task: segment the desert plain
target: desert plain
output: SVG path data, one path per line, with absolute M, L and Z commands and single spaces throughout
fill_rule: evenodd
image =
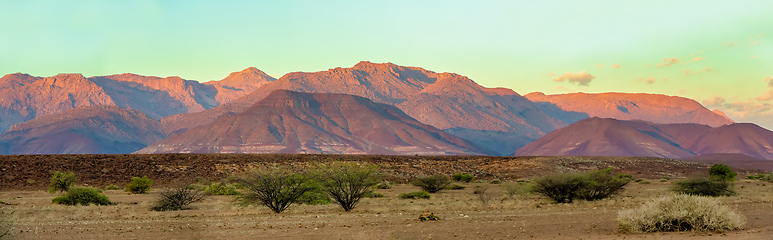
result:
M 769 239 L 773 232 L 773 183 L 744 179 L 746 175 L 765 171 L 749 169 L 733 169 L 740 174 L 734 188 L 738 194 L 730 197 L 717 197 L 717 201 L 732 207 L 747 219 L 742 230 L 723 232 L 681 232 L 634 234 L 621 232 L 615 219 L 620 210 L 635 208 L 657 197 L 673 194 L 669 189 L 675 179 L 705 174 L 710 165 L 669 159 L 622 157 L 498 157 L 464 156 L 443 157 L 421 156 L 268 155 L 228 154 L 154 154 L 150 155 L 55 155 L 1 156 L 0 161 L 3 182 L 0 188 L 1 211 L 10 215 L 15 224 L 13 239 L 731 239 Z M 251 169 L 280 165 L 301 169 L 325 161 L 354 161 L 378 165 L 385 178 L 394 184 L 391 189 L 375 189 L 384 197 L 363 199 L 352 212 L 345 212 L 337 205 L 295 205 L 279 215 L 262 206 L 241 206 L 235 203 L 232 196 L 210 196 L 186 210 L 158 212 L 149 210 L 160 190 L 175 184 L 206 179 L 213 181 Z M 643 181 L 629 183 L 621 193 L 610 198 L 594 201 L 578 201 L 568 204 L 555 204 L 545 197 L 534 194 L 507 194 L 503 186 L 550 174 L 593 170 L 613 167 L 616 173 L 630 174 Z M 65 206 L 50 203 L 56 195 L 46 192 L 47 179 L 54 170 L 74 171 L 79 177 L 79 185 L 104 188 L 108 184 L 126 185 L 132 176 L 147 176 L 154 180 L 153 190 L 147 194 L 133 194 L 118 190 L 108 190 L 104 192 L 114 204 L 106 206 Z M 421 190 L 407 182 L 414 177 L 439 173 L 450 174 L 464 172 L 476 175 L 475 182 L 457 183 L 467 188 L 459 190 L 444 190 L 431 195 L 431 199 L 399 199 L 398 194 Z M 491 199 L 484 203 L 473 192 L 476 186 L 488 187 L 486 193 Z M 441 218 L 437 221 L 419 221 L 417 217 L 428 212 Z M 662 176 L 668 176 L 671 180 L 661 181 Z

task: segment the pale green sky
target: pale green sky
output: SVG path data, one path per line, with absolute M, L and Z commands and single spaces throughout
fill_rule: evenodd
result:
M 508 87 L 522 94 L 537 91 L 548 93 L 585 92 L 642 92 L 684 96 L 699 100 L 711 109 L 718 108 L 737 121 L 754 122 L 773 129 L 772 98 L 766 78 L 773 77 L 773 1 L 86 1 L 54 1 L 0 0 L 0 74 L 22 72 L 37 76 L 48 76 L 60 73 L 82 73 L 87 76 L 115 74 L 127 72 L 158 76 L 180 76 L 186 79 L 205 81 L 222 79 L 229 73 L 253 66 L 277 77 L 292 71 L 318 71 L 338 67 L 349 67 L 362 60 L 385 62 L 462 74 L 487 87 Z

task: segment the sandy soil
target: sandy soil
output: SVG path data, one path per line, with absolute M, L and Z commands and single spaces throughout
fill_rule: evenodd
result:
M 161 212 L 150 211 L 149 206 L 157 196 L 157 191 L 142 195 L 130 194 L 120 191 L 105 191 L 115 205 L 105 206 L 63 206 L 51 204 L 51 199 L 56 195 L 37 190 L 0 190 L 3 212 L 12 212 L 16 223 L 15 238 L 22 239 L 262 239 L 541 239 L 762 239 L 771 239 L 773 231 L 773 183 L 741 180 L 736 184 L 737 196 L 716 198 L 731 206 L 747 218 L 744 230 L 721 233 L 691 232 L 640 234 L 619 233 L 615 219 L 619 210 L 636 207 L 656 197 L 669 194 L 670 183 L 654 180 L 651 184 L 630 183 L 622 194 L 608 199 L 590 202 L 581 201 L 570 204 L 552 204 L 545 198 L 534 195 L 508 197 L 500 184 L 472 183 L 462 190 L 445 190 L 426 200 L 408 200 L 396 198 L 399 193 L 417 191 L 417 187 L 409 185 L 398 185 L 391 189 L 376 190 L 386 197 L 365 199 L 351 212 L 344 212 L 336 205 L 295 205 L 283 214 L 276 214 L 261 206 L 239 207 L 227 196 L 214 196 L 194 205 L 192 210 Z M 473 193 L 473 186 L 488 185 L 492 199 L 485 205 Z M 421 222 L 416 220 L 421 214 L 430 212 L 436 214 L 442 220 Z

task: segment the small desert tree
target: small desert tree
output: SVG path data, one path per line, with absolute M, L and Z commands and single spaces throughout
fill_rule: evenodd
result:
M 58 191 L 61 192 L 65 192 L 69 190 L 77 182 L 77 178 L 74 172 L 64 172 L 56 171 L 52 176 L 50 181 L 49 188 L 49 193 L 54 193 Z
M 731 170 L 729 166 L 720 164 L 715 164 L 709 169 L 709 173 L 711 177 L 717 180 L 721 181 L 730 182 L 735 181 L 735 178 L 737 174 Z
M 561 174 L 535 179 L 532 191 L 546 196 L 558 203 L 571 203 L 575 199 L 581 199 L 590 201 L 602 199 L 618 193 L 624 189 L 622 188 L 630 182 L 630 178 L 623 176 L 614 177 L 611 172 L 611 168 L 593 171 L 585 173 L 577 173 Z
M 203 191 L 197 189 L 189 185 L 180 185 L 161 191 L 158 199 L 152 207 L 152 210 L 159 211 L 173 211 L 186 209 L 190 204 L 203 200 L 206 195 Z
M 353 163 L 336 162 L 326 165 L 318 166 L 317 173 L 317 177 L 323 190 L 327 192 L 335 202 L 341 206 L 346 211 L 351 211 L 358 203 L 370 190 L 374 186 L 381 182 L 381 178 L 378 173 L 377 167 L 372 165 L 360 165 Z
M 297 173 L 284 169 L 274 169 L 270 170 L 253 172 L 244 177 L 238 178 L 237 181 L 246 189 L 245 193 L 237 198 L 244 204 L 252 204 L 257 203 L 266 206 L 276 213 L 281 213 L 297 201 L 302 196 L 306 193 L 315 189 L 311 179 L 307 174 Z

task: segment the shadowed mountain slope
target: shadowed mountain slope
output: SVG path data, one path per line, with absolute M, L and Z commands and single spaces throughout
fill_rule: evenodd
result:
M 773 132 L 753 124 L 747 123 L 737 123 L 713 128 L 705 125 L 693 124 L 655 124 L 643 121 L 628 121 L 593 117 L 595 118 L 586 119 L 550 133 L 518 150 L 516 155 L 601 156 L 642 156 L 676 158 L 688 158 L 692 160 L 739 161 L 756 161 L 762 159 L 773 160 Z
M 516 151 L 516 155 L 545 156 L 639 156 L 671 158 L 683 158 L 696 155 L 691 152 L 677 145 L 670 136 L 660 131 L 649 123 L 637 121 L 623 121 L 614 119 L 595 117 L 579 121 L 564 128 L 554 131 Z
M 773 132 L 751 123 L 738 123 L 722 126 L 710 129 L 692 140 L 685 143 L 688 149 L 698 154 L 734 153 L 747 155 L 756 158 L 773 160 Z
M 479 154 L 482 150 L 466 141 L 414 120 L 394 106 L 374 102 L 366 98 L 344 94 L 314 93 L 305 93 L 283 90 L 277 90 L 239 114 L 230 113 L 222 116 L 213 123 L 193 128 L 183 133 L 173 135 L 162 141 L 137 152 L 140 153 L 189 152 L 200 153 L 332 153 L 355 154 L 414 154 L 433 155 L 456 154 Z
M 0 143 L 3 147 L 2 153 L 7 154 L 80 154 L 84 153 L 95 154 L 105 154 L 130 153 L 162 139 L 164 135 L 161 130 L 159 122 L 136 110 L 125 109 L 115 106 L 88 106 L 70 110 L 55 114 L 43 116 L 27 122 L 15 125 L 7 132 L 0 136 Z

